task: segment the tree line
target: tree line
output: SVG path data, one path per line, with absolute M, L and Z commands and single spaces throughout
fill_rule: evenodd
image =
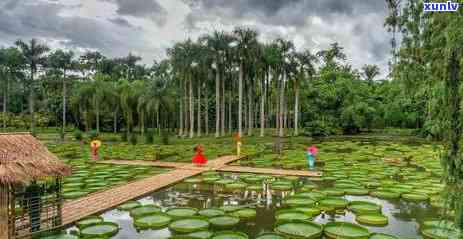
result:
M 74 127 L 87 131 L 138 132 L 144 134 L 147 129 L 169 128 L 181 136 L 192 137 L 213 134 L 217 137 L 236 131 L 244 135 L 265 135 L 268 128 L 276 129 L 277 135 L 327 135 L 339 133 L 356 133 L 373 128 L 395 127 L 420 128 L 420 115 L 407 105 L 408 98 L 395 81 L 377 80 L 380 70 L 377 65 L 366 65 L 360 69 L 354 69 L 347 62 L 347 57 L 339 43 L 332 43 L 329 48 L 316 52 L 306 49 L 297 52 L 292 41 L 280 38 L 267 42 L 258 42 L 258 31 L 244 27 L 238 27 L 232 32 L 214 31 L 195 40 L 190 39 L 176 43 L 167 50 L 167 59 L 148 65 L 141 64 L 141 58 L 131 54 L 125 57 L 111 58 L 96 51 L 77 56 L 71 51 L 60 49 L 51 49 L 45 44 L 33 39 L 28 42 L 18 40 L 14 46 L 0 49 L 0 60 L 2 116 L 1 127 L 20 127 L 35 130 L 37 123 L 41 126 L 61 126 L 63 135 L 67 127 Z

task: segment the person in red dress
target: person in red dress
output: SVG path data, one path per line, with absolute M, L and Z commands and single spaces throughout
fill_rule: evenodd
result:
M 194 149 L 196 153 L 193 157 L 192 159 L 192 163 L 195 165 L 200 166 L 204 166 L 207 162 L 207 158 L 203 155 L 204 149 L 203 145 L 199 144 Z

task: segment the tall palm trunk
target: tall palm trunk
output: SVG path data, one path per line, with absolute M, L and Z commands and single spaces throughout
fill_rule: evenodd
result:
M 34 74 L 35 72 L 33 67 L 31 65 L 31 79 L 29 97 L 29 112 L 31 116 L 30 129 L 30 130 L 33 134 L 35 131 L 35 113 L 34 109 L 35 97 L 35 91 L 34 87 L 35 85 L 34 78 Z
M 238 104 L 238 133 L 241 137 L 242 133 L 242 112 L 243 90 L 243 86 L 244 68 L 242 60 L 240 63 L 239 76 L 238 90 L 239 94 L 238 99 L 239 97 Z
M 284 121 L 283 123 L 284 117 L 284 94 L 285 90 L 286 74 L 285 70 L 283 70 L 282 75 L 283 73 L 282 81 L 280 87 L 279 107 L 279 130 L 278 135 L 281 137 L 283 137 L 284 133 L 283 126 L 284 128 Z
M 205 93 L 204 91 L 205 97 L 204 96 L 205 112 L 205 135 L 208 136 L 209 134 L 209 115 L 208 113 L 209 109 L 208 98 L 208 94 L 207 87 L 205 87 Z
M 114 116 L 113 121 L 113 133 L 117 133 L 117 117 L 119 109 L 120 108 L 116 108 L 115 112 L 114 110 L 113 118 Z
M 96 97 L 95 95 L 93 100 L 95 105 L 96 115 L 96 129 L 98 135 L 100 132 L 100 114 L 99 103 Z
M 190 74 L 189 81 L 189 119 L 190 123 L 189 125 L 190 129 L 189 134 L 189 138 L 193 138 L 194 136 L 194 117 L 193 100 L 193 96 L 192 81 L 192 77 Z
M 222 92 L 221 109 L 221 136 L 225 135 L 225 76 L 222 80 Z
M 233 92 L 229 91 L 228 96 L 228 132 L 231 133 L 232 131 L 232 93 Z
M 267 72 L 265 72 L 263 77 L 261 85 L 261 93 L 260 112 L 260 137 L 264 137 L 265 133 L 265 106 L 266 90 L 266 86 Z M 270 77 L 270 74 L 268 74 L 268 77 Z
M 179 109 L 179 136 L 183 136 L 183 130 L 184 126 L 183 121 L 183 104 L 184 98 L 182 97 L 184 96 L 180 97 L 179 104 L 180 104 Z M 180 88 L 182 88 L 181 86 Z
M 7 106 L 9 87 L 9 78 L 7 77 L 5 77 L 5 80 L 6 82 L 3 94 L 3 127 L 6 132 L 7 111 Z
M 200 84 L 198 84 L 197 93 L 197 128 L 197 136 L 200 137 L 201 135 L 201 89 Z
M 66 83 L 66 71 L 67 70 L 63 69 L 63 77 L 62 82 L 63 90 L 62 101 L 63 99 L 62 105 L 63 103 L 62 114 L 62 129 L 61 138 L 63 141 L 65 136 L 66 120 Z
M 215 94 L 216 98 L 216 126 L 215 137 L 219 137 L 220 131 L 220 91 L 220 79 L 219 66 L 217 66 L 215 81 L 216 86 L 215 90 L 216 90 Z
M 296 136 L 299 134 L 298 129 L 298 125 L 299 107 L 299 80 L 296 80 L 295 85 L 295 93 L 294 116 L 294 135 Z
M 251 82 L 249 82 L 247 92 L 247 97 L 248 105 L 247 103 L 248 114 L 247 112 L 248 118 L 247 117 L 248 123 L 247 122 L 248 127 L 248 135 L 251 136 L 252 134 L 253 125 L 252 120 L 253 116 L 252 109 L 252 95 L 251 97 L 252 91 L 252 86 Z

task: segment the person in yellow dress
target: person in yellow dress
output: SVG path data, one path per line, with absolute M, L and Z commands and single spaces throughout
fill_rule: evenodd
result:
M 100 140 L 96 140 L 96 139 L 92 141 L 91 140 L 90 147 L 91 145 L 92 157 L 93 161 L 97 161 L 99 158 L 99 156 L 98 151 L 101 146 L 101 144 L 102 144 Z
M 235 134 L 236 148 L 236 152 L 238 157 L 240 156 L 242 141 L 241 143 L 241 138 L 239 133 L 237 133 Z

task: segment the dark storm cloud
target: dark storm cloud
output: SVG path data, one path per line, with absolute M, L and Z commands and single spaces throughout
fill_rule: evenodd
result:
M 161 6 L 156 0 L 104 0 L 107 1 L 112 2 L 116 4 L 118 8 L 117 13 L 121 15 L 137 17 L 148 18 L 152 20 L 158 25 L 162 25 L 166 22 L 167 13 L 166 9 Z
M 124 18 L 120 17 L 116 17 L 108 19 L 108 20 L 114 24 L 115 24 L 122 27 L 134 27 L 133 25 Z

